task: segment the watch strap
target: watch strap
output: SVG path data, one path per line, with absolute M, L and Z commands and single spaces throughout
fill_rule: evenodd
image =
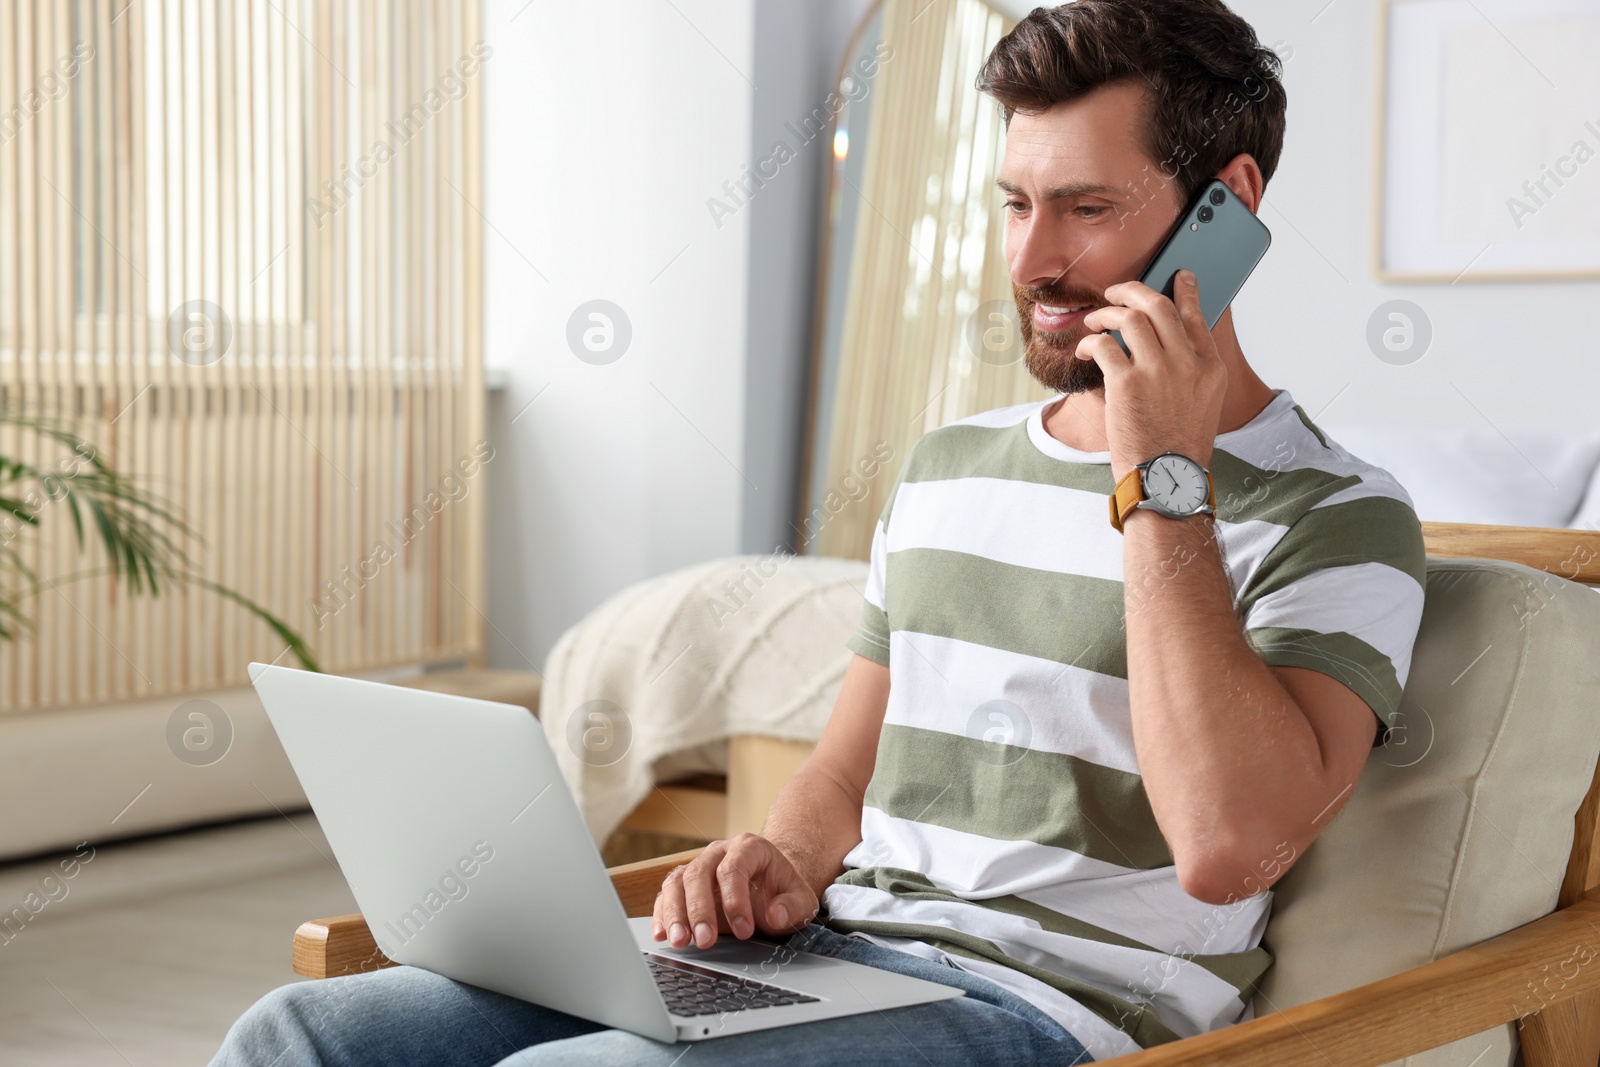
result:
M 1109 495 L 1111 525 L 1121 533 L 1123 527 L 1123 521 L 1131 510 L 1145 498 L 1142 482 L 1142 469 L 1135 466 L 1117 484 L 1113 493 Z

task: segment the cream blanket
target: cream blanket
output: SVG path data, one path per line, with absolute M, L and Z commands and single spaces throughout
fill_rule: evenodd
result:
M 597 842 L 603 842 L 658 781 L 700 772 L 725 772 L 727 737 L 752 734 L 815 742 L 831 712 L 852 654 L 843 645 L 859 618 L 869 563 L 845 558 L 774 555 L 731 557 L 686 568 L 630 586 L 611 597 L 562 635 L 548 656 L 541 698 L 541 718 L 563 773 Z

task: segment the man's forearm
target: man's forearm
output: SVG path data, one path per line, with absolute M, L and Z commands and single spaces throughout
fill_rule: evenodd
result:
M 782 851 L 820 901 L 824 891 L 844 869 L 843 858 L 861 839 L 861 799 L 827 774 L 804 767 L 784 786 L 769 813 L 761 834 Z
M 1181 873 L 1207 872 L 1205 880 L 1232 880 L 1238 870 L 1271 856 L 1286 815 L 1270 799 L 1295 794 L 1290 784 L 1325 775 L 1320 744 L 1309 722 L 1270 669 L 1244 639 L 1233 605 L 1233 592 L 1214 538 L 1214 519 L 1204 516 L 1178 520 L 1136 511 L 1125 521 L 1125 588 L 1127 659 L 1133 738 L 1146 793 Z

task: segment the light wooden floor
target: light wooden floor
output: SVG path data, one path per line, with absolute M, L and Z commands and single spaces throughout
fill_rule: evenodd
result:
M 24 926 L 0 933 L 0 1065 L 38 1067 L 178 1067 L 208 1063 L 233 1020 L 260 995 L 295 978 L 288 965 L 292 932 L 305 919 L 357 910 L 315 820 L 307 813 L 100 847 L 71 879 L 41 884 L 44 877 L 57 871 L 58 857 L 0 865 L 0 917 L 36 891 L 36 901 L 55 895 Z

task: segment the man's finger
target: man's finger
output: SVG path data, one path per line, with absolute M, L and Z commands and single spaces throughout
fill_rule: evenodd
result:
M 682 945 L 672 936 L 669 928 L 669 941 L 676 947 L 684 947 L 691 938 L 700 949 L 714 944 L 718 919 L 718 904 L 715 872 L 725 852 L 722 842 L 714 842 L 686 866 L 681 877 L 685 904 L 683 924 L 687 926 L 688 935 Z
M 729 842 L 727 853 L 716 870 L 724 917 L 735 936 L 741 939 L 748 938 L 754 932 L 756 924 L 752 904 L 752 897 L 755 884 L 766 871 L 770 862 L 767 845 L 755 834 L 745 833 Z
M 1075 350 L 1075 358 L 1091 357 L 1101 369 L 1107 382 L 1128 372 L 1133 367 L 1130 358 L 1111 336 L 1100 334 L 1091 334 L 1080 341 Z
M 1206 323 L 1199 296 L 1197 280 L 1191 271 L 1180 271 L 1174 283 L 1176 309 L 1192 347 L 1198 357 L 1204 358 L 1215 352 L 1215 342 Z
M 1082 325 L 1098 334 L 1113 330 L 1119 332 L 1128 348 L 1130 357 L 1134 353 L 1152 353 L 1159 350 L 1161 343 L 1159 336 L 1147 316 L 1139 310 L 1115 305 L 1109 305 L 1095 310 L 1085 317 Z
M 813 893 L 807 888 L 787 891 L 775 896 L 766 907 L 764 931 L 770 934 L 787 934 L 803 928 L 815 917 L 819 909 Z
M 658 940 L 666 939 L 675 947 L 682 947 L 689 940 L 689 928 L 685 920 L 686 912 L 681 879 L 682 867 L 669 873 L 658 894 L 653 914 L 653 936 Z
M 1119 304 L 1142 311 L 1150 320 L 1163 348 L 1177 353 L 1189 339 L 1184 324 L 1177 312 L 1174 301 L 1140 282 L 1127 282 L 1114 287 L 1116 293 L 1112 298 Z

